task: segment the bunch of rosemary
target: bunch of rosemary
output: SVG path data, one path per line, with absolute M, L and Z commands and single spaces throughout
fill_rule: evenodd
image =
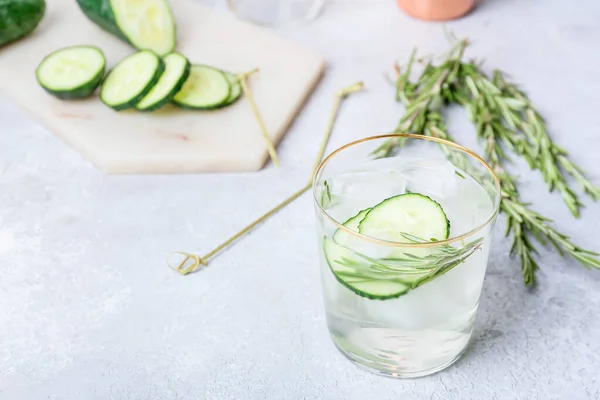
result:
M 442 115 L 443 106 L 457 103 L 465 108 L 471 121 L 476 125 L 477 134 L 484 146 L 485 157 L 501 182 L 502 192 L 500 210 L 507 215 L 506 235 L 512 235 L 513 240 L 511 254 L 520 257 L 525 284 L 529 287 L 535 283 L 535 273 L 538 268 L 536 259 L 537 251 L 533 241 L 545 246 L 549 243 L 562 255 L 570 255 L 586 267 L 600 268 L 599 254 L 579 247 L 552 226 L 551 219 L 533 211 L 530 204 L 521 201 L 516 179 L 507 172 L 506 166 L 509 161 L 508 150 L 524 158 L 532 169 L 540 172 L 551 191 L 557 190 L 573 215 L 578 218 L 582 204 L 567 179 L 569 174 L 588 197 L 594 200 L 600 199 L 600 188 L 592 184 L 586 177 L 582 169 L 570 160 L 566 151 L 553 142 L 547 131 L 545 122 L 523 91 L 506 80 L 502 72 L 494 71 L 490 79 L 476 62 L 463 61 L 464 50 L 468 45 L 468 40 L 461 40 L 449 53 L 443 62 L 436 66 L 431 60 L 417 60 L 424 66 L 415 82 L 410 77 L 416 61 L 414 50 L 403 72 L 396 64 L 396 97 L 405 107 L 405 112 L 394 132 L 420 134 L 454 141 L 448 131 Z M 387 157 L 403 144 L 402 140 L 392 139 L 375 151 L 377 157 Z M 458 165 L 461 160 L 452 160 Z

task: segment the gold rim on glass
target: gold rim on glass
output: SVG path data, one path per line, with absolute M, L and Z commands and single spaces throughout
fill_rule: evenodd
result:
M 410 134 L 385 134 L 365 138 L 348 143 L 329 154 L 320 164 L 314 174 L 312 186 L 313 198 L 319 209 L 333 224 L 346 233 L 364 240 L 379 244 L 388 246 L 414 248 L 435 247 L 460 241 L 475 234 L 486 226 L 495 218 L 499 211 L 500 204 L 501 190 L 500 183 L 492 169 L 481 157 L 472 151 L 464 147 L 453 142 L 438 138 L 420 135 Z M 349 148 L 362 143 L 374 140 L 400 138 L 406 138 L 433 141 L 459 150 L 471 156 L 481 163 L 489 172 L 493 178 L 495 183 L 496 191 L 494 210 L 488 218 L 480 225 L 470 231 L 458 236 L 435 242 L 427 243 L 403 243 L 384 240 L 365 235 L 348 228 L 327 213 L 318 200 L 316 192 L 317 179 L 325 165 L 337 154 Z

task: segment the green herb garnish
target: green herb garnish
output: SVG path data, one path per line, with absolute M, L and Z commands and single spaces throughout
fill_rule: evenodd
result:
M 395 131 L 399 133 L 414 133 L 454 141 L 449 133 L 441 112 L 444 105 L 459 104 L 465 108 L 471 121 L 475 123 L 478 136 L 484 145 L 485 156 L 501 183 L 502 191 L 500 210 L 508 216 L 506 235 L 513 235 L 511 254 L 519 256 L 525 284 L 529 286 L 535 284 L 535 275 L 538 265 L 536 259 L 537 249 L 532 242 L 536 241 L 544 247 L 549 243 L 562 255 L 568 254 L 586 267 L 600 268 L 599 254 L 579 247 L 551 225 L 552 220 L 532 210 L 531 205 L 521 201 L 516 178 L 508 174 L 506 168 L 509 158 L 505 148 L 524 158 L 531 168 L 540 172 L 551 191 L 557 189 L 574 217 L 579 217 L 582 202 L 567 182 L 566 176 L 571 175 L 587 195 L 594 200 L 600 199 L 600 189 L 587 179 L 582 169 L 569 159 L 566 151 L 553 143 L 547 132 L 546 124 L 525 93 L 506 80 L 502 72 L 495 70 L 491 79 L 483 73 L 478 62 L 463 62 L 463 53 L 468 44 L 468 40 L 461 40 L 449 53 L 446 59 L 436 66 L 431 60 L 418 60 L 425 65 L 416 81 L 411 81 L 410 74 L 416 60 L 414 51 L 404 72 L 397 66 L 396 97 L 407 108 Z M 404 140 L 392 139 L 373 152 L 376 157 L 387 157 L 404 144 Z M 467 163 L 456 153 L 448 153 L 451 162 L 470 174 Z
M 376 280 L 393 280 L 405 283 L 413 289 L 418 287 L 449 271 L 463 262 L 475 252 L 481 248 L 484 238 L 479 238 L 461 247 L 456 247 L 449 245 L 442 245 L 432 248 L 429 254 L 421 256 L 406 252 L 390 258 L 376 259 L 352 250 L 357 257 L 353 259 L 342 258 L 338 263 L 353 270 L 351 275 L 353 279 Z M 413 235 L 403 234 L 406 239 L 416 243 L 434 243 L 424 240 Z M 417 275 L 418 279 L 412 279 Z

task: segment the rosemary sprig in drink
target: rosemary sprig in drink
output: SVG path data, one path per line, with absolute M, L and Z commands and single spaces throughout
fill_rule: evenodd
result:
M 409 253 L 410 249 L 406 249 L 407 252 L 397 255 L 392 258 L 376 259 L 350 249 L 352 257 L 345 257 L 337 261 L 341 265 L 347 268 L 347 272 L 336 272 L 343 278 L 350 278 L 356 281 L 361 280 L 367 281 L 378 280 L 403 282 L 412 290 L 442 275 L 462 263 L 481 247 L 484 238 L 478 238 L 461 247 L 455 247 L 451 245 L 441 245 L 432 249 L 429 254 L 421 256 Z M 407 234 L 402 234 L 413 243 L 432 243 L 423 239 Z

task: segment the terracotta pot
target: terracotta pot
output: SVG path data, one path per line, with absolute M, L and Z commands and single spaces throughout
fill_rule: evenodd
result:
M 397 0 L 398 5 L 406 14 L 419 19 L 431 21 L 443 21 L 455 19 L 465 15 L 471 11 L 476 4 L 476 0 Z

